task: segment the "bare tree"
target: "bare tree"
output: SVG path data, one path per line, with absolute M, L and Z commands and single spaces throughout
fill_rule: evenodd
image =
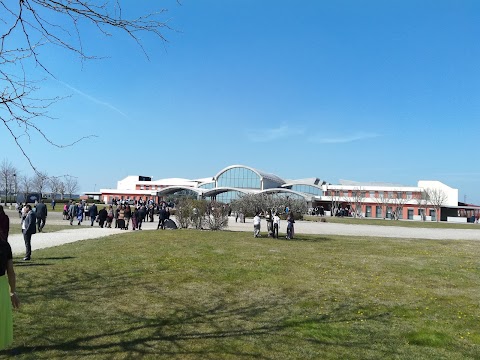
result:
M 365 197 L 365 191 L 360 188 L 353 188 L 351 192 L 351 196 L 345 196 L 343 200 L 349 204 L 352 211 L 352 213 L 354 217 L 358 217 L 360 215 L 361 211 L 361 206 Z
M 427 209 L 429 202 L 429 196 L 428 192 L 424 189 L 423 189 L 418 193 L 416 194 L 415 199 L 416 202 L 418 206 L 421 211 L 421 217 L 422 221 L 426 221 L 426 215 Z
M 79 186 L 77 178 L 76 178 L 72 176 L 66 176 L 64 181 L 66 193 L 69 194 L 70 198 L 72 198 L 72 194 L 73 194 L 77 191 Z
M 403 192 L 395 189 L 393 198 L 391 201 L 393 209 L 394 207 L 393 214 L 393 218 L 396 220 L 400 219 L 399 218 L 399 214 L 404 211 L 403 210 L 404 206 L 407 204 L 410 199 L 407 198 L 406 193 Z
M 228 209 L 226 205 L 215 201 L 213 201 L 208 204 L 208 211 L 204 218 L 204 222 L 207 227 L 211 230 L 221 230 L 228 226 Z
M 31 178 L 25 175 L 24 175 L 19 178 L 19 190 L 17 191 L 21 191 L 24 195 L 24 201 L 27 202 L 27 194 L 31 192 L 33 187 L 33 183 Z
M 43 60 L 43 54 L 52 54 L 54 50 L 63 50 L 76 55 L 83 61 L 97 58 L 88 53 L 82 41 L 82 31 L 94 30 L 106 37 L 111 36 L 116 31 L 125 35 L 136 43 L 145 54 L 140 38 L 141 34 L 150 34 L 164 43 L 165 39 L 163 33 L 164 29 L 170 29 L 166 21 L 161 21 L 165 9 L 132 19 L 127 19 L 123 17 L 120 1 L 68 0 L 22 0 L 18 1 L 0 1 L 1 17 L 3 33 L 0 33 L 0 82 L 2 90 L 0 94 L 0 118 L 7 131 L 35 171 L 37 171 L 21 141 L 22 136 L 28 139 L 35 133 L 52 145 L 58 147 L 71 146 L 85 137 L 64 145 L 58 144 L 48 137 L 36 120 L 49 117 L 47 111 L 50 105 L 58 101 L 60 97 L 40 98 L 36 95 L 41 80 L 32 78 L 27 70 L 34 67 L 44 70 L 46 76 L 54 76 Z
M 58 194 L 60 194 L 61 189 L 63 185 L 63 184 L 62 180 L 58 177 L 52 177 L 49 179 L 48 186 L 50 190 L 52 199 L 55 199 Z
M 16 178 L 15 180 L 16 169 L 11 162 L 6 159 L 4 159 L 0 167 L 0 180 L 2 184 L 3 187 L 4 185 L 5 197 L 4 202 L 6 207 L 8 198 L 8 194 L 9 190 L 12 190 L 12 186 L 15 184 Z
M 45 192 L 49 181 L 49 177 L 48 177 L 47 173 L 43 172 L 37 170 L 34 175 L 32 179 L 32 184 L 33 190 L 41 194 L 42 198 L 43 197 L 44 190 Z
M 378 196 L 375 197 L 374 200 L 377 205 L 381 207 L 381 210 L 383 219 L 385 219 L 387 215 L 387 210 L 386 212 L 387 207 L 390 203 L 390 200 L 387 194 L 386 196 L 384 191 L 378 191 Z
M 436 218 L 437 223 L 440 219 L 441 211 L 441 208 L 445 203 L 448 197 L 446 193 L 442 189 L 434 188 L 428 188 L 425 190 L 428 195 L 429 200 L 432 206 L 435 210 Z
M 338 190 L 328 190 L 328 193 L 330 197 L 330 206 L 331 216 L 335 216 L 340 206 L 341 201 Z
M 60 181 L 58 185 L 58 192 L 61 196 L 61 200 L 64 200 L 66 192 L 66 187 L 64 182 L 62 181 Z
M 288 207 L 290 211 L 296 214 L 305 214 L 307 210 L 307 204 L 305 200 L 292 197 L 285 194 L 268 194 L 263 193 L 259 194 L 246 194 L 235 200 L 231 204 L 232 210 L 236 211 L 240 211 L 246 214 L 250 214 L 251 215 L 260 212 L 266 213 L 268 211 L 272 211 L 272 213 L 282 214 L 285 213 L 285 209 Z

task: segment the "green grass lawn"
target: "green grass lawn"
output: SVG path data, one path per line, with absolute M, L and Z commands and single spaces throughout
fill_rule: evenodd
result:
M 389 220 L 369 218 L 336 217 L 325 217 L 327 222 L 348 224 L 369 225 L 392 226 L 426 228 L 436 228 L 469 229 L 473 229 L 480 230 L 480 224 L 468 223 L 452 223 L 444 222 L 428 221 L 398 220 Z M 323 218 L 316 216 L 312 216 L 306 215 L 303 220 L 309 221 L 313 221 L 317 222 Z
M 133 232 L 96 240 L 89 240 L 34 252 L 34 261 L 25 263 L 15 258 L 19 294 L 24 306 L 14 314 L 14 347 L 0 356 L 7 357 L 15 350 L 18 359 L 252 359 L 480 359 L 480 265 L 480 242 L 415 240 L 329 236 L 298 236 L 296 240 L 255 239 L 248 233 L 178 230 Z
M 65 225 L 61 225 L 49 224 L 47 219 L 47 222 L 45 226 L 42 230 L 42 232 L 48 233 L 50 232 L 54 232 L 66 229 L 68 229 L 72 228 L 68 221 L 65 221 Z M 11 235 L 16 234 L 20 234 L 22 233 L 21 224 L 10 224 L 10 229 L 9 234 Z

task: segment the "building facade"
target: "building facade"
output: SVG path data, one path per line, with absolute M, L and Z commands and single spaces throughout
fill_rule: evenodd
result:
M 146 201 L 151 200 L 155 202 L 168 201 L 180 197 L 214 200 L 224 203 L 229 203 L 243 195 L 261 193 L 304 199 L 312 211 L 321 207 L 330 215 L 336 215 L 341 209 L 343 214 L 347 213 L 369 218 L 390 218 L 414 220 L 456 220 L 448 218 L 468 217 L 470 213 L 479 214 L 480 208 L 474 207 L 458 206 L 458 190 L 438 181 L 418 181 L 417 186 L 413 187 L 392 184 L 370 183 L 362 183 L 344 180 L 337 184 L 331 184 L 316 178 L 285 180 L 276 175 L 243 165 L 231 165 L 221 170 L 212 177 L 192 180 L 177 178 L 154 180 L 145 176 L 129 176 L 117 182 L 117 189 L 100 189 L 100 197 L 104 203 L 110 203 L 114 200 Z M 441 198 L 434 198 L 437 194 Z

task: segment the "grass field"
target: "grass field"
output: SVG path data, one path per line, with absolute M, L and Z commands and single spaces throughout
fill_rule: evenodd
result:
M 44 227 L 42 231 L 46 233 L 59 231 L 62 230 L 67 229 L 71 229 L 72 227 L 67 220 L 66 222 L 65 220 L 65 225 L 63 225 L 49 224 L 47 219 L 47 225 Z M 11 235 L 16 234 L 20 234 L 22 233 L 21 224 L 11 224 L 9 234 Z
M 15 260 L 19 294 L 24 306 L 14 314 L 14 347 L 0 354 L 7 359 L 13 352 L 22 359 L 266 359 L 480 359 L 480 312 L 479 305 L 480 283 L 480 242 L 440 241 L 371 238 L 300 236 L 295 240 L 255 239 L 248 233 L 179 230 L 135 232 L 35 251 L 35 261 L 27 263 Z

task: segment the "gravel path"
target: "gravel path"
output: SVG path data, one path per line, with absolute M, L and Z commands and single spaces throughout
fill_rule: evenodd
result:
M 305 234 L 330 235 L 363 236 L 420 239 L 430 239 L 443 240 L 450 239 L 473 240 L 480 240 L 480 224 L 479 230 L 471 229 L 438 229 L 416 228 L 389 226 L 359 225 L 297 221 L 295 225 L 295 232 Z M 100 228 L 95 224 L 92 228 L 89 221 L 85 221 L 79 226 L 75 224 L 69 229 L 51 233 L 38 233 L 32 236 L 32 251 L 43 248 L 51 247 L 82 240 L 96 239 L 120 233 L 126 233 L 126 231 L 115 229 Z M 26 252 L 22 234 L 9 235 L 9 240 L 14 254 L 19 255 Z M 235 231 L 249 231 L 253 233 L 253 226 L 251 218 L 245 223 L 236 223 L 234 217 L 230 217 L 228 230 Z M 62 219 L 61 213 L 50 213 L 47 219 L 46 228 L 49 224 L 62 225 L 68 225 L 68 221 Z M 154 223 L 147 222 L 142 225 L 142 230 L 155 230 L 157 226 L 157 216 Z M 15 211 L 5 210 L 10 218 L 11 223 L 19 223 L 20 221 Z M 286 232 L 286 221 L 282 221 L 280 225 L 280 232 Z M 266 222 L 262 221 L 261 228 L 264 236 L 266 232 Z

